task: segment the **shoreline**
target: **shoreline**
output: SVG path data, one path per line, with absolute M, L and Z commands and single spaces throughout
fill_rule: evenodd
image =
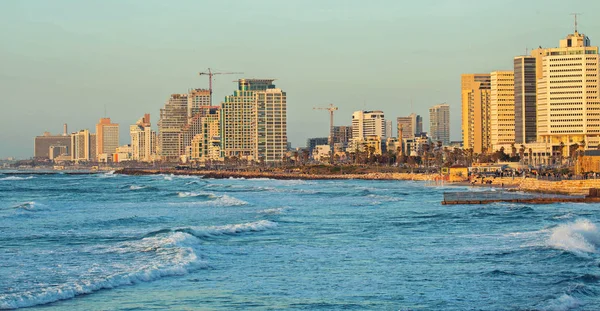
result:
M 109 171 L 115 174 L 138 176 L 165 174 L 199 176 L 203 178 L 225 179 L 232 178 L 290 180 L 351 180 L 424 181 L 446 186 L 483 187 L 498 189 L 504 189 L 508 191 L 521 191 L 535 193 L 575 195 L 587 195 L 592 188 L 600 189 L 600 179 L 573 180 L 551 181 L 534 179 L 536 178 L 491 177 L 485 178 L 492 183 L 479 183 L 472 184 L 467 181 L 438 181 L 439 174 L 384 172 L 376 172 L 340 174 L 315 173 L 311 174 L 296 172 L 248 171 L 202 170 L 196 170 L 192 171 L 171 169 L 132 169 L 126 168 Z M 4 171 L 0 170 L 0 174 L 9 175 L 51 175 L 55 174 L 74 175 L 90 175 L 105 174 L 109 172 L 105 170 L 91 171 Z

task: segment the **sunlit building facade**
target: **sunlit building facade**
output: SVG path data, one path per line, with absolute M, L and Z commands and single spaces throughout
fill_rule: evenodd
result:
M 498 150 L 499 145 L 515 143 L 515 111 L 514 94 L 515 90 L 514 83 L 514 71 L 495 71 L 490 74 L 491 81 L 490 98 L 490 143 L 492 147 L 492 151 Z
M 274 79 L 238 79 L 238 89 L 231 95 L 227 96 L 221 106 L 221 144 L 224 157 L 243 159 L 260 162 L 278 162 L 283 160 L 287 150 L 287 94 L 273 84 Z
M 491 148 L 490 129 L 490 103 L 491 79 L 490 74 L 463 74 L 461 77 L 461 102 L 462 118 L 461 123 L 463 146 L 466 149 L 472 149 L 474 153 L 479 154 L 487 151 Z

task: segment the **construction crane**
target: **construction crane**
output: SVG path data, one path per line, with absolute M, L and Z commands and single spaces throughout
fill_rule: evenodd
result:
M 212 107 L 212 101 L 213 87 L 212 89 L 213 77 L 214 75 L 229 74 L 244 74 L 241 72 L 213 72 L 211 68 L 208 68 L 206 72 L 199 72 L 200 77 L 201 76 L 204 75 L 208 75 L 209 79 L 209 84 L 210 100 L 210 104 Z
M 330 117 L 330 129 L 329 133 L 328 142 L 330 146 L 330 153 L 331 151 L 330 159 L 330 163 L 333 163 L 334 145 L 333 139 L 334 133 L 334 112 L 339 108 L 330 103 L 328 107 L 313 107 L 313 110 L 325 110 L 329 111 Z

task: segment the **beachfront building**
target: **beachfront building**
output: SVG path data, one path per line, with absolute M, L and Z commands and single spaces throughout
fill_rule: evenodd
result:
M 429 108 L 430 120 L 430 129 L 429 133 L 431 138 L 434 142 L 441 141 L 444 146 L 449 146 L 450 142 L 450 112 L 448 104 L 440 104 Z
M 115 153 L 116 149 L 119 145 L 119 125 L 112 123 L 110 118 L 101 118 L 99 122 L 96 126 L 96 156 L 99 160 L 101 158 L 106 159 L 111 158 L 113 153 Z
M 135 125 L 130 125 L 131 149 L 131 159 L 135 161 L 148 162 L 152 162 L 156 160 L 156 143 L 157 137 L 156 132 L 152 130 L 150 120 L 150 114 L 145 114 L 142 118 L 137 121 Z
M 160 118 L 158 122 L 158 130 L 157 153 L 161 161 L 170 162 L 178 162 L 182 151 L 179 144 L 179 136 L 181 131 L 188 121 L 188 94 L 172 94 L 160 111 Z
M 531 143 L 536 141 L 536 57 L 530 56 L 518 56 L 514 58 L 514 115 L 515 123 L 514 127 L 515 133 L 515 144 L 521 144 Z
M 463 74 L 461 77 L 461 98 L 462 122 L 461 122 L 463 146 L 466 149 L 472 149 L 475 154 L 480 154 L 489 150 L 491 146 L 490 133 L 490 103 L 491 79 L 490 74 Z
M 197 134 L 195 134 L 190 143 L 189 150 L 189 160 L 197 162 L 204 163 L 208 161 L 223 161 L 221 154 L 220 123 L 221 122 L 220 115 L 220 108 L 212 111 L 214 113 L 203 115 L 199 114 L 194 118 L 198 118 L 196 123 L 199 124 L 200 129 Z
M 58 152 L 58 148 L 52 148 L 55 147 L 65 147 L 66 149 L 65 154 L 69 155 L 69 152 L 71 144 L 71 138 L 66 132 L 61 135 L 53 135 L 49 132 L 45 132 L 40 136 L 36 136 L 34 140 L 34 159 L 38 160 L 53 159 L 50 155 L 51 152 Z
M 397 117 L 397 124 L 398 138 L 407 139 L 411 139 L 418 135 L 420 135 L 423 131 L 422 121 L 422 117 L 412 112 L 409 116 Z
M 600 101 L 598 96 L 599 86 L 599 68 L 598 46 L 591 46 L 589 38 L 575 30 L 574 34 L 569 34 L 565 39 L 561 40 L 558 48 L 539 49 L 542 55 L 541 64 L 541 75 L 537 83 L 537 141 L 546 144 L 554 146 L 561 144 L 565 146 L 582 145 L 587 149 L 591 148 L 596 149 L 600 143 Z M 565 148 L 565 156 L 569 156 L 571 148 Z
M 505 144 L 513 144 L 515 141 L 515 115 L 514 92 L 514 75 L 513 71 L 495 71 L 490 74 L 491 79 L 490 94 L 490 142 L 492 151 L 498 150 L 497 146 Z
M 206 129 L 206 124 L 207 120 L 211 120 L 218 119 L 220 114 L 219 112 L 220 108 L 217 106 L 213 107 L 209 106 L 204 106 L 200 108 L 195 110 L 195 114 L 193 118 L 183 127 L 179 135 L 179 149 L 180 155 L 184 156 L 188 158 L 191 157 L 191 143 L 195 136 L 201 134 L 205 134 L 204 132 Z M 220 133 L 218 133 L 212 136 L 218 137 Z M 219 125 L 217 122 L 217 126 Z
M 211 110 L 210 95 L 210 91 L 206 89 L 192 89 L 188 91 L 187 100 L 187 116 L 189 121 L 195 116 L 200 113 L 200 114 L 206 112 L 207 109 Z
M 238 88 L 232 95 L 226 96 L 225 100 L 221 105 L 221 146 L 224 157 L 243 159 L 260 162 L 279 162 L 283 160 L 287 150 L 287 100 L 286 93 L 273 84 L 274 79 L 238 79 Z
M 84 161 L 82 162 L 93 161 L 96 159 L 96 135 L 89 132 L 90 131 L 86 129 L 71 134 L 71 144 L 70 142 L 71 150 L 71 160 L 77 162 Z
M 375 135 L 381 138 L 385 138 L 386 127 L 384 113 L 378 110 L 376 111 L 355 111 L 352 116 L 352 139 L 361 139 L 365 140 L 367 136 Z
M 115 149 L 115 153 L 112 154 L 112 162 L 118 163 L 132 160 L 132 157 L 133 149 L 131 145 L 122 145 L 124 146 L 120 146 Z

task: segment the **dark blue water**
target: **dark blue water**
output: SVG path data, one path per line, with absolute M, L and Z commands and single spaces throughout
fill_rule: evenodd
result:
M 92 176 L 0 176 L 0 308 L 32 307 L 47 310 L 275 310 L 286 309 L 309 310 L 600 310 L 599 204 L 518 205 L 514 204 L 441 206 L 443 191 L 468 190 L 464 188 L 427 187 L 424 183 L 400 181 L 288 181 L 266 180 L 205 180 L 193 177 L 161 176 L 118 176 L 107 174 Z

